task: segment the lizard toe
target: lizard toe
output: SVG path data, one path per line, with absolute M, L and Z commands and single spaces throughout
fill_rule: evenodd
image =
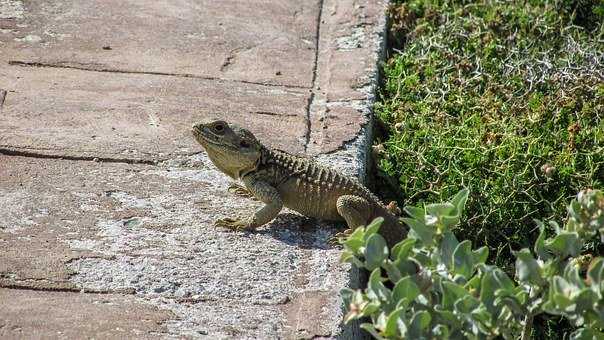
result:
M 214 223 L 215 227 L 218 227 L 235 231 L 240 231 L 244 230 L 251 229 L 251 227 L 249 223 L 244 219 L 238 218 L 222 218 L 224 219 L 219 219 Z
M 328 240 L 328 244 L 333 245 L 341 245 L 345 239 L 351 235 L 353 231 L 353 229 L 347 229 L 342 232 L 337 233 L 332 237 Z

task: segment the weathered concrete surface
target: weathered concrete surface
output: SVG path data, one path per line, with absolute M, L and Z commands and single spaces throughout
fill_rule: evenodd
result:
M 294 86 L 310 87 L 312 80 L 319 1 L 286 1 L 204 0 L 152 1 L 130 0 L 79 1 L 75 0 L 52 1 L 36 0 L 23 3 L 19 1 L 3 1 L 8 9 L 13 4 L 21 3 L 20 10 L 13 10 L 13 18 L 0 22 L 4 58 L 14 61 L 39 63 L 51 66 L 64 66 L 95 70 L 175 74 Z
M 137 302 L 131 297 L 126 298 L 109 294 L 77 294 L 61 292 L 46 292 L 27 290 L 0 288 L 0 299 L 2 307 L 0 311 L 0 338 L 5 339 L 100 339 L 117 338 L 158 339 L 167 336 L 167 330 L 164 324 L 166 320 L 175 317 L 171 313 L 143 303 Z
M 370 111 L 374 101 L 375 89 L 378 84 L 378 61 L 385 48 L 383 34 L 385 27 L 385 2 L 366 0 L 324 0 L 322 11 L 316 77 L 313 87 L 313 93 L 309 118 L 310 125 L 309 140 L 307 153 L 328 153 L 341 148 L 342 144 L 369 137 L 370 129 L 364 129 L 371 120 Z M 363 147 L 367 147 L 369 143 L 362 142 Z
M 261 138 L 269 140 L 277 147 L 296 152 L 304 152 L 306 128 L 306 107 L 309 95 L 308 90 L 292 89 L 219 81 L 152 75 L 103 73 L 68 69 L 3 66 L 0 76 L 0 86 L 8 89 L 2 111 L 3 119 L 0 125 L 0 147 L 45 154 L 98 157 L 122 159 L 163 160 L 178 155 L 191 154 L 198 151 L 197 143 L 191 137 L 190 128 L 194 122 L 212 117 L 221 117 L 253 128 Z M 278 139 L 269 138 L 276 134 L 283 137 Z
M 104 338 L 142 337 L 239 338 L 357 338 L 353 328 L 340 326 L 342 313 L 339 289 L 355 283 L 355 273 L 338 261 L 340 250 L 326 245 L 337 228 L 287 212 L 256 232 L 233 233 L 213 228 L 215 218 L 251 213 L 260 203 L 227 194 L 228 179 L 215 168 L 189 135 L 190 124 L 206 118 L 223 118 L 247 126 L 266 144 L 297 153 L 306 153 L 364 179 L 377 65 L 382 39 L 384 3 L 366 0 L 325 1 L 153 1 L 36 1 L 0 0 L 0 181 L 0 287 L 10 287 L 0 291 L 0 333 L 9 328 L 11 337 L 39 334 L 46 337 L 81 338 L 82 333 Z M 50 299 L 28 319 L 15 312 L 14 306 L 36 306 L 35 299 Z M 98 318 L 78 318 L 77 311 L 83 311 Z M 110 308 L 98 302 L 97 297 L 110 299 Z M 71 334 L 70 322 L 81 323 Z
M 6 171 L 2 171 L 0 197 L 11 197 L 8 209 L 21 208 L 31 213 L 6 215 L 1 222 L 0 231 L 4 252 L 0 253 L 0 260 L 3 264 L 0 285 L 36 289 L 85 289 L 91 291 L 132 291 L 162 308 L 171 310 L 180 319 L 167 322 L 170 335 L 197 335 L 208 332 L 217 336 L 244 335 L 275 337 L 287 333 L 296 334 L 296 320 L 312 315 L 323 315 L 323 322 L 314 319 L 316 335 L 330 336 L 339 323 L 324 306 L 337 304 L 337 290 L 346 283 L 345 267 L 337 262 L 339 250 L 326 244 L 336 229 L 295 215 L 282 215 L 267 228 L 254 233 L 232 233 L 215 229 L 211 224 L 218 217 L 252 213 L 260 204 L 227 194 L 229 180 L 213 167 L 203 153 L 157 166 L 0 156 Z M 295 310 L 301 304 L 308 308 Z

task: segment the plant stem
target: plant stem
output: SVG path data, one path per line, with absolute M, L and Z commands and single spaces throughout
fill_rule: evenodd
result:
M 530 314 L 527 314 L 525 320 L 521 335 L 521 340 L 529 340 L 531 337 L 533 321 L 533 317 L 534 317 L 532 313 L 528 313 Z

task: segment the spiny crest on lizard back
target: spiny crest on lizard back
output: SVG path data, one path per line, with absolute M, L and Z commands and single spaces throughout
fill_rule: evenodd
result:
M 303 156 L 293 155 L 281 150 L 275 149 L 270 149 L 263 147 L 260 164 L 267 165 L 274 164 L 287 170 L 290 176 L 297 177 L 309 183 L 314 183 L 322 185 L 324 187 L 334 185 L 340 188 L 347 188 L 380 206 L 385 207 L 381 200 L 359 182 L 356 178 L 352 177 L 346 176 L 333 169 L 324 166 L 316 162 L 314 159 Z

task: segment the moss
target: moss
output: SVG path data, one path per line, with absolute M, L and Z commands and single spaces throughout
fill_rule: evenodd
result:
M 384 84 L 381 99 L 374 108 L 384 134 L 375 143 L 383 144 L 385 151 L 378 156 L 378 167 L 382 176 L 382 194 L 393 196 L 403 205 L 445 200 L 463 187 L 471 188 L 471 197 L 467 205 L 468 217 L 457 236 L 472 240 L 474 245 L 489 245 L 492 260 L 498 265 L 509 268 L 514 259 L 511 251 L 530 246 L 537 236 L 532 218 L 562 220 L 566 215 L 566 206 L 574 195 L 583 188 L 604 188 L 604 3 L 600 1 L 482 1 L 478 2 L 413 0 L 393 5 L 390 11 L 392 22 L 392 55 L 383 68 Z M 587 250 L 602 253 L 601 244 L 590 244 Z M 555 334 L 550 330 L 543 330 L 543 334 Z

